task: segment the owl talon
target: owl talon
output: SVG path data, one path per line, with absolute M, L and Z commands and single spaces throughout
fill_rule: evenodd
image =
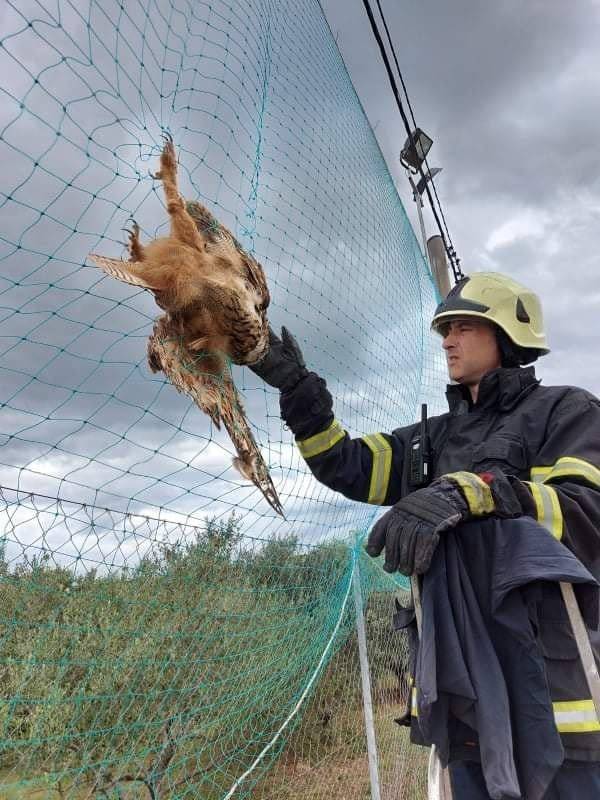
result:
M 179 190 L 177 181 L 178 163 L 172 135 L 164 131 L 157 172 L 147 171 L 152 179 L 161 181 L 170 222 L 170 234 L 141 245 L 139 224 L 130 216 L 123 230 L 127 233 L 130 261 L 90 254 L 90 258 L 107 274 L 129 285 L 151 291 L 159 307 L 167 312 L 156 321 L 148 345 L 148 366 L 153 373 L 162 372 L 177 390 L 190 397 L 216 428 L 224 427 L 237 452 L 235 465 L 246 480 L 252 481 L 276 513 L 284 514 L 267 466 L 248 423 L 242 400 L 234 385 L 230 364 L 255 363 L 268 347 L 268 325 L 265 311 L 269 302 L 269 294 L 262 266 L 245 252 L 230 232 L 198 201 L 186 203 Z
M 160 172 L 163 176 L 167 173 L 174 177 L 176 169 L 176 156 L 173 141 L 171 138 L 166 140 L 160 159 L 160 165 L 161 167 Z
M 160 158 L 160 170 L 155 173 L 149 172 L 150 176 L 156 180 L 163 180 L 170 178 L 175 180 L 177 162 L 173 139 L 170 133 L 163 134 L 164 143 Z
M 132 219 L 132 227 L 129 229 L 125 228 L 121 229 L 128 233 L 128 238 L 127 247 L 131 261 L 143 261 L 143 249 L 139 239 L 140 228 L 136 221 Z
M 124 227 L 120 229 L 125 232 L 129 235 L 129 237 L 135 235 L 135 236 L 139 235 L 139 227 L 135 221 L 134 221 L 132 226 L 130 227 Z

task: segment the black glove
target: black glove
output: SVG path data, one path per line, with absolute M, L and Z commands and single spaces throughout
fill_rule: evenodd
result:
M 407 495 L 381 517 L 371 531 L 366 546 L 367 553 L 376 558 L 385 547 L 384 571 L 392 572 L 399 571 L 405 575 L 422 574 L 427 571 L 442 531 L 449 529 L 470 518 L 486 516 L 515 517 L 525 515 L 536 516 L 533 498 L 524 484 L 516 478 L 494 470 L 478 475 L 468 472 L 451 473 L 436 480 L 429 486 Z
M 290 392 L 308 373 L 301 350 L 296 340 L 284 326 L 281 330 L 281 340 L 269 326 L 269 349 L 266 355 L 257 363 L 249 365 L 249 369 L 269 385 L 279 389 L 283 392 Z
M 422 574 L 427 571 L 442 531 L 453 527 L 468 516 L 468 506 L 458 486 L 450 481 L 440 479 L 427 487 L 416 491 L 408 495 L 396 504 L 381 517 L 370 532 L 366 546 L 367 553 L 373 557 L 379 556 L 385 547 L 384 570 L 391 573 L 398 571 L 406 575 Z

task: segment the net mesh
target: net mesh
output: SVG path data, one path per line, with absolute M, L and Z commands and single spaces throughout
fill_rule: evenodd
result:
M 285 510 L 285 521 L 232 469 L 233 446 L 197 408 L 145 365 L 146 340 L 158 310 L 149 294 L 106 277 L 86 259 L 90 251 L 126 258 L 123 229 L 133 217 L 147 240 L 168 231 L 160 184 L 152 179 L 165 130 L 175 137 L 182 193 L 205 204 L 264 266 L 272 296 L 270 323 L 289 327 L 298 338 L 309 366 L 325 377 L 336 402 L 336 415 L 353 436 L 412 423 L 423 400 L 437 411 L 443 371 L 427 326 L 437 298 L 398 194 L 316 0 L 240 0 L 236 2 L 4 0 L 1 29 L 0 148 L 5 171 L 0 192 L 0 486 L 0 518 L 4 528 L 1 583 L 0 787 L 7 797 L 222 797 L 326 797 L 337 784 L 339 797 L 363 797 L 368 783 L 351 577 L 359 565 L 363 589 L 383 784 L 395 798 L 419 776 L 404 774 L 406 741 L 390 722 L 402 692 L 399 642 L 389 633 L 389 610 L 400 586 L 361 556 L 357 545 L 378 509 L 348 501 L 313 481 L 279 417 L 277 394 L 240 367 L 233 374 Z

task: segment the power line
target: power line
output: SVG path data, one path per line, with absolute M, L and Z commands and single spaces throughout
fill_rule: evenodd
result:
M 388 42 L 408 107 L 413 125 L 413 131 L 417 126 L 416 121 L 412 106 L 405 82 L 400 68 L 395 49 L 383 10 L 381 5 L 380 0 L 376 0 L 378 9 L 382 20 Z M 451 238 L 441 204 L 437 192 L 437 190 L 432 176 L 430 180 L 443 222 L 445 231 L 448 237 L 450 246 L 452 247 Z M 430 173 L 430 169 L 426 156 L 424 160 L 428 170 Z
M 436 223 L 439 231 L 456 281 L 464 277 L 460 265 L 460 261 L 453 246 L 446 221 L 433 179 L 430 176 L 428 181 L 421 164 L 419 169 Z M 411 146 L 415 149 L 415 144 L 411 127 L 405 112 L 398 88 L 382 38 L 373 14 L 369 0 L 363 0 L 363 4 L 370 22 L 372 31 L 378 45 L 388 76 Z M 379 0 L 376 0 L 401 83 L 412 118 L 414 127 L 416 127 L 416 122 L 403 77 L 398 62 L 389 31 Z M 439 216 L 429 186 L 430 181 L 432 185 L 439 210 Z M 429 172 L 429 166 L 425 158 L 425 163 Z M 440 214 L 443 220 L 443 228 L 440 218 Z
M 395 49 L 383 10 L 381 5 L 380 0 L 376 0 L 377 5 L 383 24 L 387 39 L 409 110 L 413 126 L 412 131 L 416 128 L 417 124 L 408 92 L 396 54 Z M 463 277 L 460 268 L 460 260 L 456 255 L 442 206 L 438 195 L 433 176 L 431 176 L 428 181 L 431 184 L 443 223 L 445 232 L 448 239 L 448 246 L 450 250 L 449 256 L 456 279 Z M 426 155 L 424 159 L 429 175 L 432 175 Z M 458 276 L 454 267 L 454 260 L 450 254 L 454 256 L 459 273 Z M 414 143 L 411 136 L 410 141 L 414 146 Z

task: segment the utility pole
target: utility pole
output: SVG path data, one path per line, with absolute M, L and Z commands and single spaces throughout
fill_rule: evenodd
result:
M 424 203 L 423 196 L 426 191 L 428 182 L 441 172 L 441 167 L 429 168 L 426 159 L 427 154 L 433 143 L 432 139 L 420 129 L 416 128 L 406 141 L 400 155 L 400 162 L 405 167 L 417 209 L 422 245 L 423 256 L 429 267 L 441 297 L 445 297 L 450 289 L 444 241 L 442 236 L 438 235 L 427 239 L 423 211 Z M 417 182 L 415 178 L 419 173 L 420 177 Z
M 429 260 L 429 256 L 427 246 L 427 239 L 424 221 L 423 212 L 424 203 L 422 197 L 417 190 L 417 186 L 414 181 L 412 176 L 409 173 L 408 177 L 413 193 L 413 199 L 416 205 L 421 235 L 423 257 L 431 270 L 431 264 Z
M 440 297 L 445 297 L 450 291 L 448 269 L 444 244 L 442 236 L 434 236 L 427 240 L 423 212 L 423 195 L 430 180 L 442 170 L 437 167 L 429 169 L 426 160 L 426 156 L 434 141 L 417 127 L 409 136 L 400 154 L 400 161 L 407 171 L 407 176 L 413 192 L 413 198 L 417 207 L 424 258 L 429 267 Z M 428 773 L 428 800 L 453 800 L 448 769 L 442 767 L 435 744 L 430 750 Z M 411 587 L 419 638 L 421 637 L 422 613 L 420 586 L 418 576 L 411 576 Z M 417 183 L 413 178 L 418 172 L 422 176 Z
M 352 577 L 355 608 L 361 676 L 363 701 L 368 757 L 371 792 L 371 800 L 381 800 L 381 796 L 378 769 L 378 761 L 373 714 L 371 686 L 365 630 L 363 603 L 360 578 L 359 553 L 355 548 L 354 559 L 354 568 Z
M 448 265 L 444 243 L 441 236 L 438 234 L 429 238 L 426 245 L 428 253 L 429 261 L 433 277 L 441 298 L 445 298 L 450 290 L 450 282 Z

